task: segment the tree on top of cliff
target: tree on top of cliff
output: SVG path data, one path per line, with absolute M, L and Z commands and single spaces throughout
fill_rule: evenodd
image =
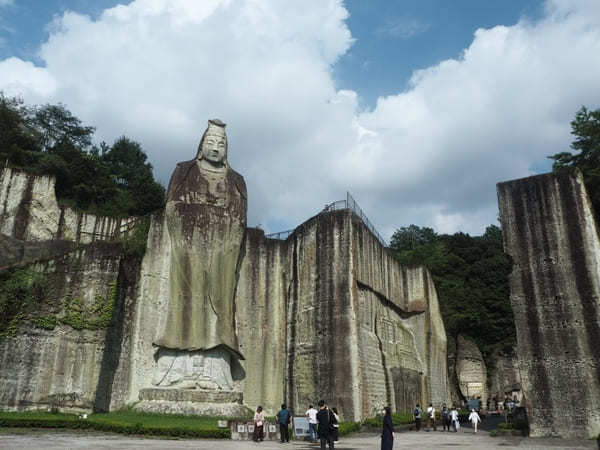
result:
M 561 152 L 548 157 L 554 160 L 553 166 L 553 170 L 559 170 L 566 167 L 576 167 L 580 169 L 583 175 L 587 190 L 597 215 L 600 211 L 600 109 L 591 111 L 584 106 L 576 113 L 575 119 L 571 123 L 572 130 L 571 134 L 575 136 L 575 140 L 571 144 L 571 148 L 579 153 Z
M 511 270 L 510 259 L 504 254 L 501 231 L 498 226 L 490 225 L 482 236 L 472 236 L 460 232 L 453 235 L 438 234 L 430 228 L 411 225 L 397 230 L 392 237 L 390 246 L 394 255 L 403 265 L 426 265 L 432 273 L 438 294 L 441 311 L 447 333 L 455 337 L 459 334 L 467 335 L 475 340 L 489 366 L 491 353 L 498 349 L 509 351 L 514 348 L 516 339 L 514 320 L 509 298 L 508 276 Z
M 92 213 L 111 216 L 145 215 L 159 208 L 164 204 L 165 190 L 154 178 L 152 168 L 140 144 L 122 136 L 111 146 L 101 142 L 100 147 L 92 145 L 94 127 L 86 126 L 63 105 L 26 106 L 21 99 L 5 97 L 0 91 L 0 162 L 32 173 L 52 175 L 56 177 L 56 194 L 59 201 Z

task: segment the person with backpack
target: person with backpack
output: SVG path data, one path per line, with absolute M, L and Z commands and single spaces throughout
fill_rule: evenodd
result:
M 443 431 L 450 431 L 450 422 L 451 424 L 450 417 L 450 412 L 447 407 L 445 403 L 444 402 L 441 413 L 443 426 Z
M 435 413 L 435 409 L 432 404 L 431 402 L 429 406 L 427 409 L 427 420 L 428 418 L 427 427 L 427 432 L 428 430 L 429 432 L 432 427 L 435 432 L 436 430 Z
M 333 426 L 333 435 L 334 443 L 338 443 L 339 439 L 339 420 L 340 422 L 339 414 L 336 407 L 333 407 L 331 410 L 332 417 L 331 418 L 331 422 Z
M 415 421 L 416 431 L 420 431 L 421 427 L 422 415 L 422 409 L 420 408 L 420 404 L 417 404 L 413 412 L 413 418 Z
M 329 410 L 326 405 L 324 400 L 320 400 L 318 404 L 319 408 L 316 418 L 318 425 L 317 432 L 320 440 L 320 444 L 321 450 L 324 450 L 327 443 L 329 448 L 331 450 L 335 449 L 334 448 L 333 435 L 332 428 L 330 420 L 331 415 Z

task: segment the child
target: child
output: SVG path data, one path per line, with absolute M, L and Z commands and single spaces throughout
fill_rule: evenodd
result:
M 479 415 L 474 408 L 473 408 L 468 418 L 472 425 L 474 429 L 474 433 L 477 433 L 477 426 L 480 421 L 481 423 L 481 419 Z

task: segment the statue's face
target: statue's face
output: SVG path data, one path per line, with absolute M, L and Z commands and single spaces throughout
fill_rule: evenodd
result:
M 202 146 L 202 157 L 214 165 L 220 165 L 224 162 L 226 154 L 226 141 L 225 134 L 216 130 L 210 130 L 205 136 Z

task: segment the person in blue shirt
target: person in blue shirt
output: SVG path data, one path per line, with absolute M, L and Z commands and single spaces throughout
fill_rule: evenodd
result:
M 281 404 L 281 410 L 277 414 L 277 418 L 280 429 L 280 433 L 281 443 L 289 442 L 289 425 L 291 417 L 290 413 L 287 409 L 285 404 Z

